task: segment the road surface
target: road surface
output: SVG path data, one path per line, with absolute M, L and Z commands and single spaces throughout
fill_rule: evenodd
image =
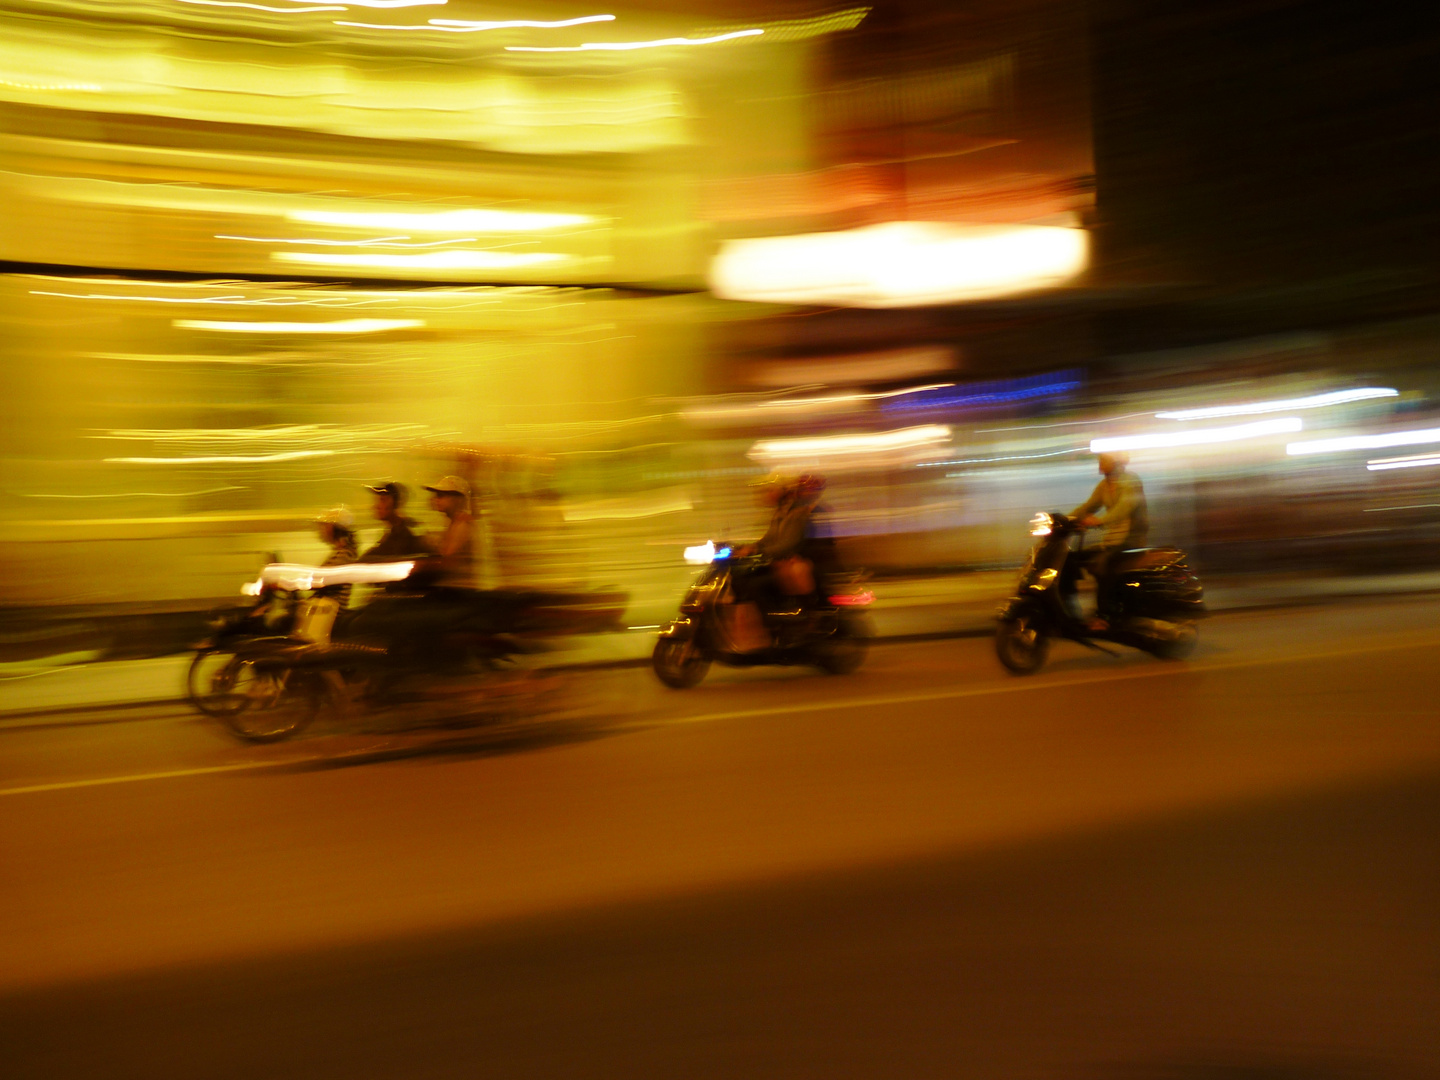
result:
M 862 673 L 842 680 L 799 671 L 717 673 L 694 691 L 665 691 L 640 669 L 587 674 L 582 715 L 557 723 L 507 722 L 443 740 L 324 730 L 280 747 L 246 747 L 179 709 L 93 715 L 0 730 L 0 1052 L 6 1077 L 782 1077 L 1440 1077 L 1440 601 L 1422 598 L 1215 617 L 1187 664 L 1057 647 L 1044 674 L 1020 680 L 1001 673 L 983 639 L 882 645 Z

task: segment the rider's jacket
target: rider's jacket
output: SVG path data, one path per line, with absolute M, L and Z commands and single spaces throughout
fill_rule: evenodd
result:
M 1139 547 L 1144 545 L 1148 536 L 1148 513 L 1143 484 L 1137 476 L 1127 470 L 1120 470 L 1110 476 L 1103 477 L 1088 500 L 1071 512 L 1071 518 L 1085 518 L 1104 508 L 1102 546 L 1106 548 Z
M 381 539 L 361 556 L 362 562 L 380 562 L 393 561 L 428 553 L 428 549 L 421 538 L 412 529 L 414 522 L 405 518 L 398 518 L 390 523 Z

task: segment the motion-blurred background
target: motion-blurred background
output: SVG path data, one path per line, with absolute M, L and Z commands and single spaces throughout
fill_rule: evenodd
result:
M 1155 5 L 1116 0 L 882 0 L 870 6 L 629 0 L 619 7 L 453 0 L 6 0 L 0 4 L 0 596 L 18 641 L 40 620 L 75 619 L 163 642 L 250 576 L 268 551 L 301 561 L 322 554 L 309 523 L 323 507 L 349 502 L 366 522 L 366 482 L 464 473 L 477 487 L 485 584 L 615 584 L 630 591 L 637 622 L 672 604 L 687 576 L 683 546 L 761 530 L 746 481 L 771 469 L 820 471 L 848 559 L 883 573 L 1004 567 L 1022 557 L 1030 513 L 1075 506 L 1094 484 L 1092 440 L 1123 439 L 1149 492 L 1154 540 L 1187 546 L 1206 571 L 1333 573 L 1428 567 L 1440 542 L 1440 235 L 1436 32 L 1420 16 L 1320 1 Z

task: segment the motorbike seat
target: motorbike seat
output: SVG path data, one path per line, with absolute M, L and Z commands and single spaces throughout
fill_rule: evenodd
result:
M 1112 569 L 1112 573 L 1157 570 L 1164 569 L 1186 559 L 1185 553 L 1178 548 L 1170 547 L 1155 547 L 1153 548 L 1129 549 L 1119 551 Z

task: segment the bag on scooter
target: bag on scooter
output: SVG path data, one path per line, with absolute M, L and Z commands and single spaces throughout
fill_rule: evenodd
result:
M 804 596 L 815 592 L 815 580 L 813 564 L 801 556 L 797 555 L 775 560 L 772 565 L 772 571 L 776 584 L 782 593 L 789 596 Z

